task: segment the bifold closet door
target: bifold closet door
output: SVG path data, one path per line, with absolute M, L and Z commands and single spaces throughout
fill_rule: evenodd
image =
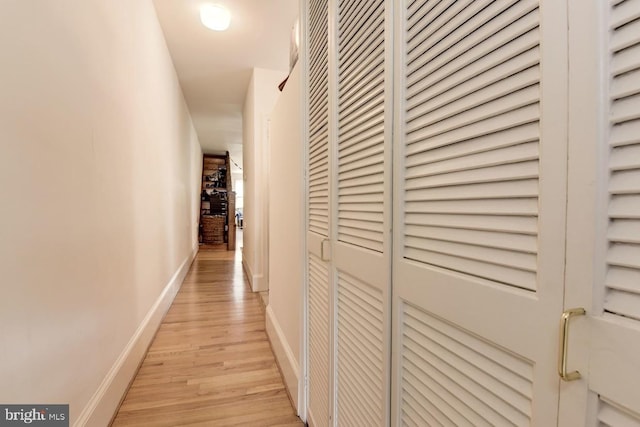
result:
M 567 12 L 564 0 L 445 1 L 403 0 L 398 2 L 396 127 L 394 151 L 394 248 L 393 269 L 394 307 L 393 422 L 398 425 L 421 426 L 441 425 L 472 426 L 519 425 L 554 426 L 557 422 L 560 381 L 557 372 L 558 324 L 563 308 L 567 141 Z
M 335 171 L 332 175 L 333 201 L 332 260 L 334 285 L 335 333 L 335 424 L 341 426 L 386 426 L 389 422 L 390 360 L 390 266 L 391 184 L 392 68 L 391 22 L 392 2 L 383 0 L 332 0 L 330 9 L 334 25 L 331 62 L 332 115 L 330 119 L 334 133 L 332 163 Z
M 348 1 L 344 0 L 316 1 L 307 4 L 308 68 L 308 225 L 308 403 L 310 423 L 315 426 L 383 426 L 389 424 L 390 356 L 390 248 L 391 96 L 390 2 L 381 0 Z
M 606 106 L 606 139 L 603 144 L 608 157 L 603 175 L 609 178 L 602 194 L 607 194 L 605 208 L 601 210 L 599 223 L 607 223 L 606 234 L 600 237 L 598 246 L 605 249 L 605 256 L 597 260 L 605 262 L 594 293 L 597 297 L 592 319 L 588 384 L 591 394 L 598 397 L 597 420 L 605 425 L 640 426 L 640 393 L 637 386 L 640 381 L 640 273 L 640 0 L 615 0 L 608 2 L 605 12 L 607 27 L 600 33 L 609 36 L 601 59 L 607 72 L 605 83 L 607 97 L 602 104 Z
M 331 330 L 332 326 L 330 266 L 328 262 L 328 240 L 330 231 L 329 198 L 330 167 L 329 163 L 328 84 L 328 0 L 310 0 L 306 6 L 306 44 L 308 62 L 307 85 L 307 144 L 306 148 L 307 166 L 307 294 L 307 337 L 308 419 L 311 425 L 320 427 L 329 425 L 332 409 L 330 395 L 331 363 Z
M 569 223 L 567 262 L 568 279 L 567 308 L 584 307 L 587 315 L 572 319 L 571 329 L 578 339 L 583 333 L 587 338 L 570 341 L 569 370 L 579 370 L 582 379 L 564 385 L 561 400 L 562 420 L 567 420 L 566 424 L 596 426 L 640 426 L 640 357 L 640 213 L 640 0 L 613 0 L 600 2 L 572 1 L 570 27 L 575 32 L 571 39 L 571 79 L 572 133 L 570 150 Z

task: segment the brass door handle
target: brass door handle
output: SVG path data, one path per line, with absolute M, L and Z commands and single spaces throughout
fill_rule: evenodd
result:
M 585 315 L 586 313 L 585 308 L 575 308 L 564 311 L 561 318 L 560 327 L 560 349 L 558 361 L 558 373 L 562 380 L 567 381 L 573 381 L 581 378 L 581 374 L 577 370 L 569 373 L 567 371 L 568 344 L 569 338 L 569 322 L 572 316 Z
M 325 259 L 325 243 L 329 243 L 330 239 L 326 238 L 321 241 L 321 257 L 320 257 L 322 261 L 330 261 L 329 257 Z

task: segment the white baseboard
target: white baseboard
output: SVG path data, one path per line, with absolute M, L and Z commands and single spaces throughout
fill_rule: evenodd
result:
M 300 343 L 288 343 L 280 326 L 277 319 L 274 314 L 271 305 L 266 308 L 266 330 L 273 350 L 283 375 L 285 384 L 293 404 L 297 412 L 299 407 L 298 403 L 299 395 L 299 366 L 295 359 L 291 350 L 291 345 L 297 345 Z
M 253 290 L 253 275 L 252 271 L 243 254 L 242 261 L 242 263 L 243 269 L 249 281 L 250 286 Z
M 269 290 L 268 283 L 263 274 L 255 274 L 253 275 L 252 284 L 252 291 L 255 292 L 262 292 L 267 291 Z
M 167 311 L 174 299 L 198 251 L 197 245 L 183 262 L 168 283 L 135 332 L 126 346 L 109 371 L 98 388 L 73 425 L 75 427 L 103 427 L 109 425 L 123 398 L 149 346 Z
M 264 278 L 264 274 L 254 274 L 249 264 L 248 264 L 243 256 L 242 262 L 243 268 L 249 281 L 250 286 L 252 291 L 255 292 L 268 291 L 268 282 Z

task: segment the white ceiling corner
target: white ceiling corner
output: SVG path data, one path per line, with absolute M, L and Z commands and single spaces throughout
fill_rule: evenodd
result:
M 160 23 L 188 106 L 204 153 L 223 153 L 228 150 L 235 162 L 242 167 L 242 118 L 243 104 L 253 68 L 257 67 L 287 72 L 289 65 L 289 47 L 291 30 L 298 16 L 298 0 L 211 0 L 210 3 L 222 5 L 231 11 L 231 25 L 227 31 L 218 32 L 207 29 L 200 22 L 199 9 L 205 0 L 153 0 Z

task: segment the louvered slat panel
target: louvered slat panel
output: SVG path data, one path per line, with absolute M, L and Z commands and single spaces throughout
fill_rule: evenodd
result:
M 385 394 L 383 388 L 383 298 L 381 292 L 344 273 L 339 272 L 338 287 L 337 380 L 337 419 L 339 426 L 383 426 L 383 401 Z
M 610 174 L 609 189 L 610 198 L 609 213 L 610 222 L 608 233 L 609 248 L 607 258 L 608 269 L 605 282 L 606 288 L 604 306 L 606 311 L 622 316 L 640 320 L 640 0 L 626 0 L 612 6 L 610 50 L 612 68 L 610 79 L 610 147 L 609 170 Z
M 538 132 L 538 127 L 536 123 L 531 123 L 520 126 L 515 129 L 508 129 L 500 132 L 500 135 L 491 134 L 482 136 L 472 139 L 455 140 L 452 145 L 437 146 L 433 145 L 425 146 L 418 143 L 408 147 L 407 152 L 410 156 L 407 160 L 407 167 L 417 166 L 421 164 L 425 161 L 429 161 L 434 164 L 448 160 L 452 163 L 462 157 L 469 159 L 467 156 L 477 155 L 485 157 L 494 156 L 496 150 L 507 149 L 515 154 L 522 149 L 528 150 L 532 150 L 532 141 L 534 148 L 537 144 Z M 533 157 L 525 155 L 524 160 L 532 159 Z M 526 144 L 525 148 L 519 146 Z
M 409 225 L 416 225 L 438 227 L 444 227 L 465 230 L 477 230 L 503 232 L 520 232 L 532 235 L 536 233 L 537 227 L 537 223 L 534 218 L 526 217 L 505 216 L 495 215 L 494 216 L 477 214 L 469 217 L 458 215 L 428 214 L 423 213 L 419 214 L 406 214 L 406 223 Z
M 640 427 L 640 414 L 635 414 L 611 402 L 604 398 L 600 397 L 599 401 L 598 420 L 600 422 L 600 426 L 605 427 L 605 426 L 612 427 Z
M 308 329 L 309 333 L 309 342 L 308 346 L 309 356 L 309 403 L 314 419 L 318 425 L 329 425 L 329 386 L 328 382 L 329 374 L 329 306 L 328 271 L 325 264 L 311 254 L 308 259 L 309 265 Z
M 412 85 L 432 74 L 433 79 L 438 79 L 467 67 L 471 63 L 523 36 L 527 36 L 529 32 L 534 32 L 540 23 L 536 11 L 538 3 L 534 0 L 522 0 L 517 2 L 514 7 L 505 10 L 504 8 L 515 1 L 511 0 L 502 2 L 494 2 L 489 10 L 496 16 L 487 22 L 482 20 L 492 17 L 483 12 L 480 18 L 467 21 L 443 41 L 440 55 L 434 56 L 428 51 L 429 44 L 422 44 L 423 48 L 416 48 L 408 53 L 408 75 L 407 84 Z M 459 42 L 454 45 L 451 41 L 451 37 L 458 37 Z M 531 43 L 529 36 L 526 42 Z M 453 1 L 445 1 L 450 5 Z M 416 24 L 410 20 L 410 25 Z M 452 48 L 446 50 L 447 45 Z
M 384 106 L 385 102 L 384 55 L 384 19 L 385 13 L 383 0 L 363 0 L 358 2 L 342 0 L 339 4 L 338 19 L 338 172 L 338 240 L 343 242 L 381 252 L 383 248 L 384 155 Z
M 328 83 L 328 0 L 312 0 L 309 4 L 308 56 L 309 60 L 309 80 L 308 99 L 309 105 L 308 144 L 308 230 L 324 236 L 329 236 L 329 170 Z M 328 426 L 330 418 L 329 383 L 329 330 L 329 272 L 325 264 L 311 253 L 308 257 L 308 381 L 308 399 L 309 411 L 318 425 Z
M 532 412 L 532 389 L 533 366 L 528 362 L 445 321 L 407 304 L 402 304 L 403 316 L 401 337 L 402 345 L 402 369 L 400 378 L 402 423 L 412 425 L 447 425 L 470 426 L 520 425 L 530 425 Z
M 416 1 L 408 3 L 406 43 L 405 133 L 404 216 L 404 258 L 525 289 L 535 291 L 537 274 L 537 235 L 540 119 L 540 62 L 538 1 L 532 0 L 493 2 L 476 2 L 445 0 L 438 2 Z
M 422 201 L 410 202 L 405 203 L 405 212 L 410 214 L 413 213 L 417 216 L 422 213 L 461 214 L 504 215 L 524 216 L 533 217 L 537 211 L 537 201 L 533 199 L 520 200 L 514 199 L 497 199 L 485 200 L 480 199 L 476 200 L 443 200 L 420 202 Z M 466 221 L 466 216 L 460 219 Z
M 327 0 L 315 0 L 310 3 L 309 12 L 309 122 L 308 173 L 309 177 L 308 188 L 308 230 L 328 237 L 329 215 L 328 204 L 329 200 L 328 125 L 328 9 Z

